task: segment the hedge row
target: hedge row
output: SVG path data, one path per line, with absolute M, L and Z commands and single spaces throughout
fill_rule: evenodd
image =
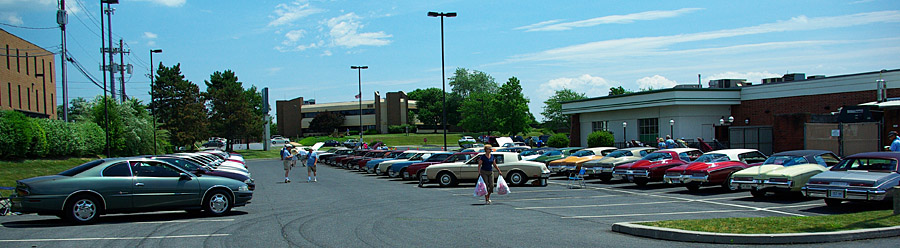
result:
M 392 125 L 388 127 L 388 132 L 392 134 L 401 133 L 406 133 L 408 129 L 409 134 L 410 133 L 416 133 L 416 126 L 414 125 L 404 124 L 406 125 Z
M 0 158 L 8 159 L 77 156 L 88 156 L 100 154 L 105 146 L 105 136 L 102 128 L 92 122 L 67 123 L 59 120 L 41 119 L 30 118 L 21 113 L 13 111 L 0 111 L 0 148 Z

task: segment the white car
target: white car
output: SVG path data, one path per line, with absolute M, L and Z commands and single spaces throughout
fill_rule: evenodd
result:
M 460 138 L 458 142 L 460 143 L 467 142 L 475 143 L 477 142 L 474 137 L 468 136 L 464 136 Z
M 271 144 L 275 145 L 276 144 L 286 144 L 290 142 L 291 141 L 287 138 L 279 136 L 274 136 L 271 140 Z

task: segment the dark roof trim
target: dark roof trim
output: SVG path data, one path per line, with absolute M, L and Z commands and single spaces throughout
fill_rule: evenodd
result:
M 623 97 L 627 97 L 641 95 L 649 94 L 662 93 L 672 91 L 734 91 L 740 91 L 740 88 L 669 88 L 667 89 L 662 89 L 649 91 L 645 91 L 613 96 L 607 96 L 597 97 L 571 101 L 561 102 L 562 104 L 569 103 L 589 101 L 604 99 L 611 99 Z

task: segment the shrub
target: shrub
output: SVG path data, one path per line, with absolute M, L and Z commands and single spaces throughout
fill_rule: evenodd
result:
M 28 117 L 21 113 L 13 111 L 0 111 L 0 147 L 4 148 L 0 150 L 0 157 L 7 158 L 21 158 L 26 156 L 29 151 L 30 143 L 34 134 L 33 127 Z
M 48 154 L 48 145 L 47 140 L 46 133 L 44 129 L 40 124 L 38 119 L 28 118 L 28 125 L 30 125 L 32 133 L 31 134 L 30 139 L 27 145 L 28 147 L 28 156 L 33 158 L 37 158 L 44 157 Z
M 106 141 L 104 131 L 100 126 L 93 122 L 78 122 L 76 123 L 71 123 L 71 127 L 75 134 L 72 142 L 75 148 L 73 152 L 77 156 L 87 156 L 101 154 L 105 146 Z
M 371 135 L 378 134 L 378 131 L 374 129 L 369 129 L 364 132 L 365 135 Z
M 564 134 L 559 133 L 561 134 L 555 134 L 551 136 L 548 140 L 547 145 L 551 147 L 559 148 L 566 147 L 569 145 L 569 138 Z
M 614 145 L 614 138 L 613 134 L 607 131 L 597 131 L 589 134 L 587 141 L 589 147 L 609 147 Z
M 411 133 L 415 133 L 416 129 L 416 125 L 403 124 L 405 125 L 392 125 L 388 127 L 388 132 L 393 134 L 396 133 L 406 133 L 408 127 L 408 132 Z
M 71 123 L 67 123 L 60 120 L 44 119 L 35 119 L 39 125 L 41 125 L 44 130 L 48 148 L 48 156 L 53 157 L 60 157 L 73 155 L 77 144 L 73 144 L 76 134 L 72 129 L 73 125 Z

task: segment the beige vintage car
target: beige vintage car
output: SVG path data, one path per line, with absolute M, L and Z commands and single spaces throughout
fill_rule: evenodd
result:
M 539 180 L 541 185 L 546 186 L 546 181 L 551 174 L 544 163 L 521 160 L 520 154 L 508 152 L 495 152 L 491 154 L 496 157 L 496 161 L 498 166 L 503 173 L 504 178 L 509 184 L 518 186 L 523 185 L 528 181 L 534 179 Z M 430 183 L 437 183 L 441 186 L 450 186 L 455 185 L 462 181 L 471 182 L 477 181 L 479 174 L 479 168 L 478 161 L 483 154 L 482 153 L 464 162 L 437 164 L 427 167 L 420 177 L 420 184 Z

